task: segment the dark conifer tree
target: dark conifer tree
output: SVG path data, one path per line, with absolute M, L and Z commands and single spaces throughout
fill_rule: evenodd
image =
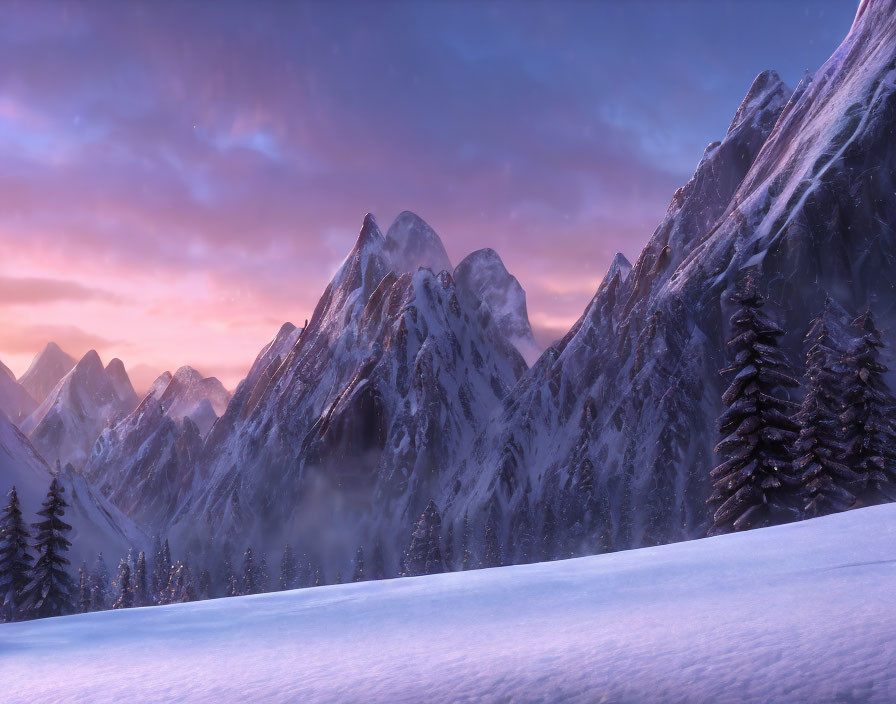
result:
M 552 507 L 549 502 L 546 506 L 542 527 L 540 546 L 541 561 L 550 561 L 556 559 L 556 518 Z
M 800 434 L 794 445 L 794 468 L 801 481 L 804 497 L 803 512 L 809 518 L 845 510 L 856 501 L 849 489 L 861 478 L 840 461 L 843 452 L 842 431 L 839 416 L 843 413 L 841 351 L 831 336 L 824 316 L 812 321 L 807 337 L 806 372 L 807 376 L 806 393 L 796 418 L 800 428 Z
M 145 552 L 141 550 L 136 558 L 133 575 L 133 602 L 134 606 L 145 606 L 151 603 L 147 578 L 147 569 Z
M 229 574 L 226 592 L 226 596 L 231 597 L 240 596 L 240 589 L 239 584 L 237 578 L 235 574 Z
M 211 575 L 209 569 L 203 569 L 200 574 L 197 587 L 197 597 L 201 600 L 211 598 Z
M 191 572 L 186 564 L 178 561 L 172 568 L 167 589 L 164 598 L 164 603 L 169 604 L 190 602 L 196 600 L 196 591 Z
M 363 546 L 359 546 L 356 553 L 353 577 L 352 582 L 360 582 L 365 580 L 364 559 Z
M 107 609 L 109 605 L 108 602 L 109 572 L 102 553 L 99 553 L 92 570 L 89 576 L 92 605 L 92 610 L 97 611 Z
M 78 600 L 77 607 L 79 613 L 85 613 L 91 611 L 92 603 L 92 599 L 90 587 L 90 582 L 86 562 L 78 569 L 79 575 Z
M 454 571 L 454 524 L 449 522 L 446 534 L 444 555 L 446 571 Z
M 734 364 L 720 372 L 734 377 L 721 399 L 727 408 L 720 418 L 719 427 L 722 439 L 715 449 L 724 461 L 709 474 L 714 481 L 713 491 L 707 501 L 716 507 L 709 535 L 760 527 L 795 519 L 799 516 L 799 479 L 794 476 L 791 451 L 799 429 L 791 417 L 798 406 L 790 401 L 787 389 L 800 385 L 791 375 L 788 363 L 777 344 L 784 331 L 761 310 L 765 300 L 757 292 L 752 278 L 748 277 L 741 288 L 731 299 L 738 307 L 729 320 L 734 333 L 728 345 Z
M 441 552 L 441 519 L 434 501 L 430 500 L 420 517 L 412 534 L 409 546 L 405 553 L 403 575 L 407 576 L 426 575 L 444 572 L 444 565 Z
M 343 584 L 343 579 L 342 572 L 341 570 L 337 570 L 337 571 L 334 583 L 338 585 Z
M 851 323 L 859 334 L 844 357 L 845 408 L 840 418 L 844 434 L 844 446 L 843 463 L 861 477 L 854 490 L 861 506 L 896 500 L 896 437 L 892 419 L 894 399 L 884 379 L 884 374 L 889 369 L 879 362 L 880 350 L 883 346 L 880 333 L 875 327 L 870 309 Z
M 385 556 L 381 538 L 377 535 L 374 546 L 371 562 L 371 578 L 375 580 L 380 580 L 386 578 Z
M 8 495 L 9 499 L 0 518 L 0 619 L 8 621 L 15 620 L 21 616 L 20 609 L 23 592 L 29 581 L 32 558 L 28 550 L 28 541 L 30 536 L 23 519 L 16 488 L 13 486 Z
M 499 532 L 499 519 L 497 505 L 492 502 L 484 528 L 484 550 L 482 562 L 482 567 L 486 568 L 497 567 L 503 565 L 503 560 Z
M 514 531 L 518 537 L 517 564 L 525 564 L 533 562 L 536 559 L 535 554 L 535 539 L 528 502 L 525 502 L 520 508 L 515 525 Z
M 258 593 L 258 586 L 256 580 L 258 573 L 254 563 L 251 547 L 248 547 L 244 555 L 244 560 L 241 590 L 241 594 L 245 595 Z
M 290 544 L 286 544 L 281 561 L 280 574 L 278 582 L 278 586 L 281 591 L 293 589 L 297 587 L 298 565 L 293 550 Z
M 149 592 L 153 601 L 157 600 L 157 596 L 161 592 L 162 586 L 160 583 L 160 567 L 159 563 L 162 558 L 162 547 L 160 538 L 157 534 L 153 536 L 152 547 L 150 554 L 151 563 L 149 569 Z
M 120 562 L 116 579 L 115 584 L 117 591 L 117 597 L 112 607 L 114 609 L 131 608 L 133 605 L 133 592 L 131 586 L 131 570 L 127 559 L 123 558 Z
M 31 525 L 37 530 L 35 548 L 39 556 L 30 574 L 30 581 L 23 591 L 22 606 L 34 617 L 39 618 L 63 615 L 74 611 L 74 584 L 65 567 L 70 561 L 64 556 L 71 544 L 63 535 L 71 530 L 71 526 L 63 521 L 64 510 L 68 505 L 62 497 L 64 489 L 54 476 L 42 509 L 38 514 L 44 519 Z
M 461 570 L 470 570 L 473 566 L 473 558 L 470 543 L 472 535 L 468 516 L 465 512 L 463 523 L 461 542 Z
M 270 581 L 269 572 L 267 566 L 266 553 L 262 552 L 258 567 L 256 579 L 256 588 L 258 593 L 266 593 L 269 589 Z

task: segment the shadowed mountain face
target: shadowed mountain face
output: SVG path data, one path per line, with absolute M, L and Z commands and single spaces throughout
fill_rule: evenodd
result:
M 315 549 L 336 559 L 353 555 L 356 547 L 380 535 L 391 551 L 404 541 L 406 526 L 434 495 L 445 495 L 458 458 L 525 369 L 525 361 L 495 326 L 484 327 L 478 312 L 459 294 L 451 273 L 425 268 L 403 271 L 407 257 L 397 256 L 371 216 L 366 217 L 355 247 L 325 291 L 307 327 L 287 344 L 273 343 L 278 353 L 264 352 L 207 442 L 201 469 L 208 477 L 207 488 L 183 508 L 176 528 L 201 539 L 229 532 L 279 546 L 284 539 L 303 540 L 312 535 L 335 542 L 334 546 L 315 545 Z M 418 225 L 425 247 L 416 247 L 411 235 L 402 251 L 442 251 L 434 232 Z M 430 258 L 421 256 L 414 264 L 425 264 Z
M 850 312 L 870 304 L 883 327 L 893 328 L 896 316 L 896 255 L 894 179 L 896 148 L 896 1 L 864 2 L 848 38 L 826 64 L 792 92 L 771 71 L 758 76 L 722 141 L 709 146 L 692 180 L 675 194 L 666 216 L 628 276 L 608 277 L 572 331 L 545 354 L 514 390 L 505 412 L 484 431 L 458 480 L 462 490 L 449 506 L 447 521 L 456 523 L 466 512 L 483 522 L 487 514 L 499 513 L 503 533 L 528 510 L 540 526 L 549 506 L 571 541 L 583 541 L 572 549 L 595 549 L 595 540 L 616 549 L 703 535 L 708 525 L 709 477 L 722 382 L 716 371 L 724 366 L 729 294 L 746 273 L 752 273 L 789 336 L 786 343 L 796 365 L 800 340 L 813 316 L 821 312 L 828 294 Z

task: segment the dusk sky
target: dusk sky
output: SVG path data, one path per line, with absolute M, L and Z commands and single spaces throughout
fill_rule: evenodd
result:
M 617 250 L 634 260 L 661 218 L 675 190 L 687 181 L 708 143 L 721 138 L 756 73 L 773 67 L 790 86 L 828 57 L 852 24 L 856 0 L 704 2 L 327 3 L 122 2 L 4 4 L 0 33 L 0 359 L 20 375 L 47 341 L 54 340 L 75 357 L 94 347 L 105 360 L 120 356 L 141 388 L 162 370 L 190 364 L 234 388 L 260 349 L 286 319 L 301 325 L 356 238 L 364 213 L 373 212 L 384 231 L 400 210 L 414 210 L 439 232 L 454 264 L 478 247 L 494 247 L 527 291 L 530 319 L 542 343 L 563 334 L 581 313 Z

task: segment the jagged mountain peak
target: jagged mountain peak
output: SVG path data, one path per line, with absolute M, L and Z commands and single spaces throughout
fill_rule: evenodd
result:
M 119 398 L 123 403 L 135 407 L 139 399 L 134 389 L 124 364 L 119 358 L 113 358 L 106 367 L 105 371 L 112 383 Z
M 157 398 L 161 396 L 171 381 L 173 377 L 170 371 L 165 371 L 153 382 L 148 391 L 147 396 Z
M 422 267 L 431 268 L 435 273 L 452 270 L 449 258 L 441 240 L 434 230 L 422 218 L 410 211 L 403 211 L 396 218 L 387 231 L 384 249 L 394 272 L 398 275 L 407 272 L 412 272 Z
M 767 70 L 760 73 L 754 80 L 744 99 L 738 109 L 728 129 L 728 135 L 751 118 L 762 114 L 764 108 L 772 101 L 786 101 L 793 94 L 793 90 L 784 83 L 776 71 L 772 70 Z
M 616 253 L 606 274 L 603 281 L 608 283 L 612 281 L 614 277 L 618 274 L 623 283 L 631 271 L 633 266 L 625 256 L 621 253 Z
M 14 373 L 4 364 L 0 361 L 0 373 L 10 379 L 16 380 Z
M 508 272 L 499 254 L 491 248 L 484 248 L 471 253 L 458 264 L 454 276 L 459 291 L 471 307 L 480 309 L 481 314 L 487 312 L 505 338 L 516 347 L 528 365 L 532 365 L 542 352 L 534 338 L 528 317 L 525 291 L 514 276 Z
M 53 389 L 62 377 L 66 375 L 76 365 L 76 360 L 63 351 L 55 342 L 49 342 L 41 352 L 37 354 L 27 370 L 18 381 L 37 403 L 41 403 Z

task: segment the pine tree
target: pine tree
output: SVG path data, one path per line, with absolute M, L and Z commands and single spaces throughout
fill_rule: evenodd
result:
M 231 573 L 228 578 L 228 582 L 227 586 L 226 595 L 228 597 L 234 597 L 240 595 L 240 591 L 239 584 L 237 578 L 235 574 Z
M 257 571 L 255 567 L 251 548 L 249 546 L 244 555 L 244 564 L 242 577 L 241 594 L 246 595 L 259 593 L 256 581 L 257 575 Z
M 172 568 L 171 556 L 169 543 L 166 537 L 163 543 L 157 540 L 154 543 L 155 556 L 153 575 L 151 580 L 153 591 L 152 597 L 157 603 L 161 603 L 167 590 Z
M 814 517 L 848 509 L 856 501 L 849 489 L 861 479 L 839 460 L 843 453 L 842 432 L 839 417 L 843 410 L 841 383 L 842 371 L 839 364 L 842 352 L 832 338 L 824 318 L 819 316 L 812 323 L 806 338 L 808 346 L 806 357 L 807 390 L 799 412 L 795 417 L 800 427 L 800 434 L 794 445 L 794 467 L 801 480 L 804 497 L 804 512 L 807 517 Z
M 61 496 L 64 490 L 55 476 L 52 481 L 42 510 L 37 513 L 45 519 L 31 525 L 37 530 L 35 549 L 40 554 L 30 574 L 30 581 L 23 591 L 22 605 L 32 616 L 39 618 L 63 615 L 73 611 L 74 584 L 65 567 L 70 561 L 64 556 L 71 544 L 63 535 L 71 530 L 71 526 L 63 521 L 64 510 L 68 505 Z
M 518 537 L 518 551 L 517 564 L 527 564 L 535 561 L 535 539 L 528 502 L 524 502 L 519 511 L 514 531 Z
M 446 571 L 453 571 L 454 567 L 454 523 L 449 523 L 447 530 L 445 542 L 444 558 Z
M 497 504 L 492 502 L 488 512 L 488 516 L 484 526 L 484 552 L 482 562 L 482 567 L 486 568 L 497 567 L 503 565 L 503 559 L 499 534 L 499 518 Z
M 99 553 L 94 565 L 93 569 L 90 574 L 90 587 L 92 603 L 92 610 L 96 611 L 103 610 L 108 608 L 108 599 L 109 573 L 102 553 Z
M 884 374 L 889 369 L 879 362 L 880 349 L 883 345 L 879 331 L 875 327 L 870 309 L 851 323 L 860 335 L 853 342 L 843 359 L 845 386 L 845 408 L 840 418 L 844 431 L 844 446 L 843 463 L 861 477 L 855 489 L 860 504 L 867 505 L 896 500 L 896 435 L 891 417 L 895 403 L 892 395 L 884 380 Z
M 4 507 L 2 517 L 0 517 L 0 617 L 7 621 L 15 620 L 20 617 L 20 608 L 23 592 L 29 581 L 30 563 L 34 560 L 28 551 L 28 542 L 30 535 L 23 520 L 16 488 L 13 486 L 9 493 L 9 503 Z
M 463 526 L 461 540 L 461 570 L 468 570 L 472 568 L 473 564 L 473 558 L 470 546 L 471 534 L 471 530 L 468 516 L 465 512 L 463 522 Z
M 385 556 L 381 538 L 377 535 L 374 546 L 371 563 L 371 578 L 375 580 L 380 580 L 386 578 Z
M 338 569 L 336 575 L 334 584 L 340 585 L 343 584 L 343 580 L 342 571 Z
M 164 597 L 164 603 L 167 604 L 191 602 L 196 600 L 196 591 L 191 572 L 185 563 L 179 562 L 172 567 L 167 588 Z
M 734 334 L 728 345 L 734 363 L 719 373 L 735 375 L 721 399 L 727 408 L 720 418 L 719 427 L 722 439 L 715 449 L 724 461 L 710 473 L 714 489 L 706 502 L 716 506 L 709 535 L 759 527 L 794 519 L 799 516 L 799 480 L 793 476 L 791 449 L 797 437 L 798 426 L 790 417 L 798 406 L 790 401 L 786 389 L 800 385 L 790 374 L 788 364 L 777 344 L 784 331 L 759 309 L 765 304 L 750 276 L 731 299 L 738 307 L 730 319 Z
M 354 571 L 352 582 L 360 582 L 365 580 L 364 565 L 364 559 L 363 546 L 359 546 L 356 553 Z
M 269 589 L 270 579 L 267 566 L 266 553 L 262 552 L 258 567 L 256 579 L 256 587 L 259 593 L 266 593 Z
M 116 582 L 116 586 L 118 594 L 117 598 L 112 607 L 114 609 L 131 608 L 133 605 L 133 593 L 131 587 L 131 570 L 127 559 L 123 558 L 120 562 Z
M 153 601 L 155 601 L 162 588 L 159 582 L 160 578 L 159 562 L 162 556 L 162 548 L 160 538 L 157 534 L 153 536 L 152 547 L 150 554 L 151 560 L 151 564 L 149 572 L 149 592 Z
M 280 574 L 278 582 L 278 586 L 281 591 L 293 589 L 296 587 L 298 572 L 298 565 L 291 546 L 286 543 L 281 561 Z
M 542 528 L 540 545 L 541 561 L 553 561 L 556 557 L 556 518 L 552 506 L 548 503 L 545 509 L 545 513 Z
M 147 570 L 145 552 L 141 550 L 136 559 L 133 576 L 133 591 L 134 597 L 133 601 L 135 606 L 145 606 L 150 604 L 150 600 L 147 581 Z
M 404 561 L 403 576 L 425 575 L 439 573 L 444 571 L 441 550 L 441 519 L 434 501 L 430 500 L 420 517 L 411 536 L 410 544 L 405 554 Z
M 209 569 L 203 569 L 200 574 L 197 587 L 197 596 L 199 600 L 211 598 L 211 575 Z
M 77 604 L 79 613 L 85 613 L 91 611 L 92 601 L 89 577 L 86 563 L 83 563 L 79 570 L 78 604 Z

